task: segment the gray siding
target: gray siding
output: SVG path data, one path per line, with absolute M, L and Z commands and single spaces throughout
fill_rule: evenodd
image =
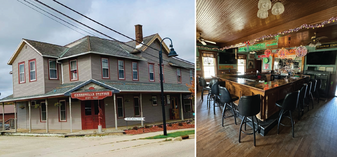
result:
M 55 129 L 59 130 L 70 129 L 70 116 L 68 102 L 67 105 L 67 122 L 59 122 L 59 112 L 58 107 L 54 106 L 54 105 L 57 101 L 62 99 L 48 99 L 48 109 L 49 125 L 49 129 Z M 17 121 L 19 130 L 20 129 L 29 129 L 29 119 L 28 106 L 28 102 L 20 102 L 22 103 L 17 103 L 18 119 Z M 72 111 L 73 129 L 76 130 L 80 130 L 82 129 L 81 120 L 81 110 L 80 101 L 77 101 L 72 103 Z M 40 122 L 40 108 L 35 108 L 33 105 L 31 108 L 31 119 L 32 129 L 46 129 L 46 123 L 44 122 Z M 19 105 L 23 105 L 26 106 L 25 109 L 21 109 Z
M 57 64 L 58 69 L 57 73 L 58 71 L 58 79 L 54 80 L 56 79 L 49 79 L 49 59 L 51 58 L 46 58 L 42 59 L 44 60 L 44 75 L 45 87 L 45 91 L 46 93 L 54 89 L 61 84 L 62 79 L 61 70 L 61 65 L 59 64 Z
M 15 60 L 12 65 L 12 69 L 13 75 L 12 73 L 13 83 L 13 96 L 16 97 L 26 96 L 40 94 L 44 94 L 45 90 L 44 85 L 44 72 L 43 67 L 44 69 L 43 61 L 43 57 L 41 56 L 32 48 L 29 45 L 25 44 Z M 36 59 L 36 64 L 37 80 L 34 82 L 30 82 L 29 79 L 29 65 L 28 61 L 32 59 Z M 19 84 L 18 63 L 19 63 L 24 61 L 25 65 L 25 78 L 26 82 L 24 83 Z
M 77 59 L 78 69 L 78 80 L 76 81 L 84 81 L 88 80 L 92 78 L 92 73 L 90 69 L 91 69 L 91 55 L 85 55 L 80 57 L 64 60 L 62 61 L 63 67 L 63 78 L 64 83 L 76 82 L 74 81 L 70 81 L 69 73 L 70 75 L 69 68 L 69 61 L 75 59 Z

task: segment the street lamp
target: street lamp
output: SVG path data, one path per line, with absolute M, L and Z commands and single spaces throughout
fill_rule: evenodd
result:
M 167 135 L 166 124 L 165 110 L 164 101 L 164 97 L 163 82 L 162 65 L 162 44 L 165 39 L 169 39 L 171 43 L 170 46 L 170 54 L 169 52 L 168 57 L 174 57 L 179 55 L 174 51 L 172 41 L 170 38 L 166 37 L 164 38 L 163 38 L 160 44 L 159 58 L 160 72 L 160 76 L 161 92 L 161 102 L 162 108 L 163 124 L 163 131 L 165 136 Z

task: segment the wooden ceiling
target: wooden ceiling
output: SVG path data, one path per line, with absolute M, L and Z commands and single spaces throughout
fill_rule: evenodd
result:
M 260 19 L 257 17 L 258 5 L 258 0 L 196 0 L 196 21 L 197 31 L 202 33 L 202 37 L 205 39 L 217 42 L 219 46 L 226 46 L 231 45 L 261 37 L 264 35 L 275 34 L 279 32 L 294 28 L 304 24 L 313 24 L 320 23 L 332 17 L 337 16 L 337 0 L 280 0 L 280 2 L 284 4 L 285 10 L 283 14 L 275 16 L 271 14 L 271 10 L 268 11 L 269 15 L 267 19 Z M 273 0 L 272 5 L 276 2 Z

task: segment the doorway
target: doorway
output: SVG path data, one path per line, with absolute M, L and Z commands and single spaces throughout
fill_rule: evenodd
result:
M 179 109 L 178 100 L 180 100 L 176 97 L 171 97 L 171 103 L 170 101 L 171 107 L 171 116 L 170 116 L 172 120 L 175 120 L 180 118 L 179 115 Z
M 261 74 L 262 70 L 261 72 L 262 68 L 262 60 L 255 60 L 255 66 L 256 70 L 258 70 Z
M 246 59 L 239 59 L 237 60 L 238 70 L 238 74 L 242 75 L 245 74 L 246 70 Z
M 82 126 L 82 130 L 89 129 L 97 129 L 99 124 L 98 113 L 99 115 L 99 108 L 101 108 L 103 115 L 101 121 L 102 128 L 105 128 L 105 112 L 104 101 L 102 100 L 89 100 L 87 101 L 81 101 L 81 114 Z

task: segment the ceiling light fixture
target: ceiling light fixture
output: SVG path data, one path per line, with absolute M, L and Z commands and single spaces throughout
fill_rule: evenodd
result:
M 257 16 L 258 18 L 263 19 L 267 18 L 268 16 L 268 11 L 270 8 L 273 15 L 279 15 L 283 13 L 285 9 L 284 5 L 280 2 L 277 0 L 277 2 L 273 5 L 272 9 L 271 9 L 272 3 L 271 5 L 272 1 L 273 0 L 259 0 L 258 5 L 259 11 L 258 9 Z
M 272 10 L 272 14 L 275 15 L 279 15 L 283 13 L 285 9 L 283 4 L 280 2 L 276 2 L 273 6 L 271 12 Z

